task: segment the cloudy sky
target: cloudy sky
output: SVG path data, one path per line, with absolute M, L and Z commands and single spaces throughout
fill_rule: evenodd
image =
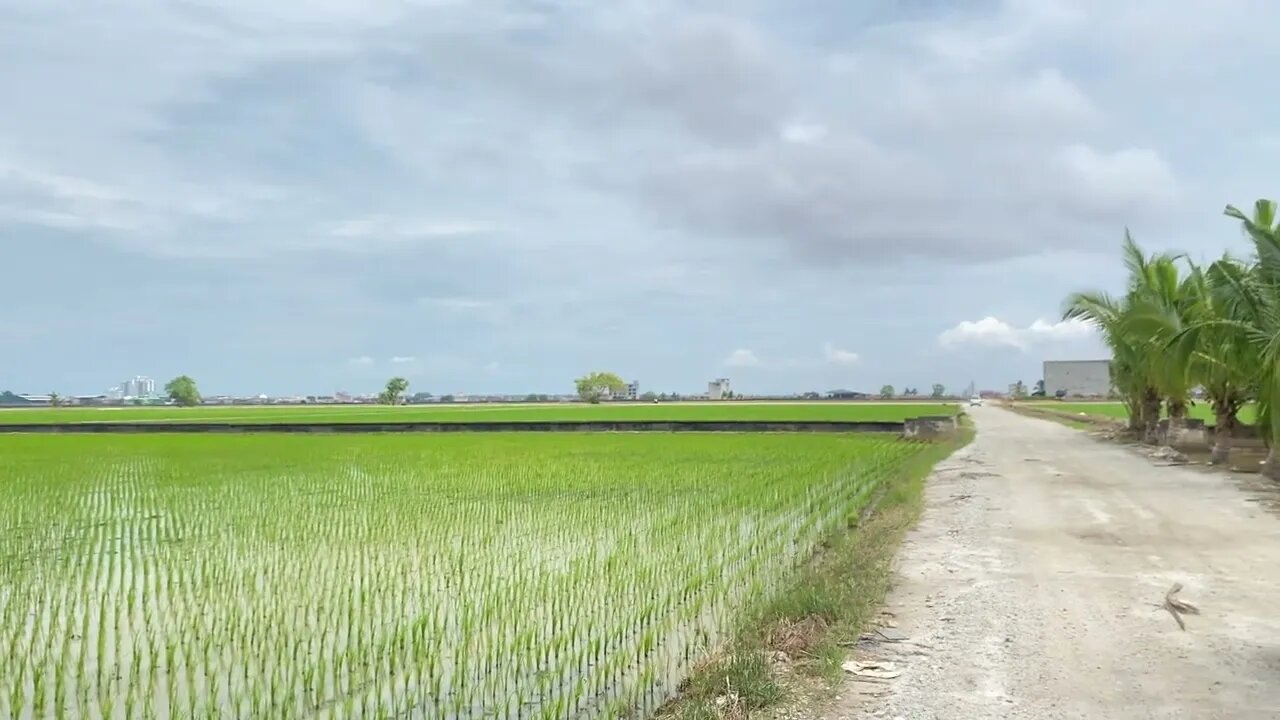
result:
M 1065 292 L 1118 284 L 1117 251 L 1125 225 L 1145 244 L 1209 257 L 1244 244 L 1220 209 L 1276 192 L 1280 118 L 1273 77 L 1280 45 L 1258 39 L 1280 24 L 1280 5 L 1270 0 L 611 0 L 174 0 L 10 0 L 0 3 L 0 343 L 0 389 L 96 393 L 130 375 L 195 375 L 206 393 L 368 391 L 398 373 L 426 392 L 568 392 L 574 375 L 600 367 L 639 380 L 645 389 L 695 391 L 722 374 L 749 393 L 942 384 L 1034 382 L 1043 358 L 1093 358 L 1101 349 L 1087 328 L 1057 322 Z

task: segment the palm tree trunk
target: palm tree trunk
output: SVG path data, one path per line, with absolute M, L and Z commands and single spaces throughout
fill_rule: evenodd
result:
M 1143 424 L 1142 423 L 1142 400 L 1141 396 L 1127 395 L 1124 401 L 1128 416 L 1128 431 L 1140 437 L 1142 433 Z
M 1276 448 L 1273 443 L 1269 449 L 1267 457 L 1262 468 L 1261 474 L 1272 480 L 1280 481 L 1280 458 L 1277 459 Z
M 1261 402 L 1261 400 L 1271 400 L 1270 393 L 1264 393 L 1264 397 L 1260 398 L 1256 421 L 1262 437 L 1268 449 L 1268 453 L 1261 469 L 1261 474 L 1270 479 L 1280 481 L 1280 459 L 1277 455 L 1276 449 L 1280 438 L 1280 430 L 1277 426 L 1275 415 L 1277 408 L 1273 402 Z
M 1155 444 L 1160 442 L 1159 431 L 1159 425 L 1161 406 L 1161 397 L 1155 389 L 1148 389 L 1144 395 L 1142 408 L 1144 441 Z
M 1180 444 L 1183 440 L 1186 427 L 1187 405 L 1185 400 L 1171 398 L 1167 401 L 1168 413 L 1168 421 L 1163 444 L 1174 445 Z
M 1233 441 L 1233 435 L 1237 422 L 1236 413 L 1230 406 L 1222 405 L 1215 405 L 1215 429 L 1214 444 L 1211 452 L 1210 463 L 1214 465 L 1228 464 Z

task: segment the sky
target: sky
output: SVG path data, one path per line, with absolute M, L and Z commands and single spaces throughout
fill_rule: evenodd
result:
M 1060 320 L 1063 297 L 1072 290 L 1120 287 L 1119 248 L 1126 226 L 1144 246 L 1208 258 L 1247 247 L 1221 208 L 1273 194 L 1280 146 L 1280 107 L 1273 91 L 1280 44 L 1259 40 L 1258 29 L 1280 27 L 1280 4 L 1265 0 L 881 0 L 278 0 L 263 4 L 233 0 L 7 0 L 0 5 L 0 387 L 22 392 L 98 393 L 132 375 L 195 377 L 206 394 L 370 392 L 400 374 L 419 392 L 572 392 L 572 378 L 598 368 L 639 381 L 642 390 L 695 392 L 722 375 L 746 393 L 943 385 L 999 388 L 1039 379 L 1042 360 L 1105 357 L 1091 328 Z

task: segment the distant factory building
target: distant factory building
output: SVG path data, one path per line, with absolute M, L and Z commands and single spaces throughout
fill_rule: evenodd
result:
M 729 378 L 718 378 L 708 383 L 708 398 L 712 400 L 720 400 L 725 399 L 731 395 L 730 382 Z
M 1062 395 L 1069 397 L 1103 397 L 1111 394 L 1112 386 L 1109 360 L 1083 360 L 1079 361 L 1045 361 L 1043 365 L 1043 375 L 1045 395 L 1051 397 Z
M 637 400 L 639 396 L 639 385 L 638 381 L 633 381 L 626 384 L 622 387 L 616 390 L 604 389 L 604 397 L 610 400 L 619 401 Z

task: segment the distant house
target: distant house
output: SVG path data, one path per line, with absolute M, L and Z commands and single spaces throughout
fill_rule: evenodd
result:
M 730 380 L 727 378 L 718 378 L 708 383 L 708 391 L 707 395 L 709 400 L 721 400 L 731 396 Z
M 608 394 L 609 399 L 620 401 L 633 401 L 638 399 L 639 395 L 639 385 L 637 380 L 626 384 L 626 385 L 616 393 L 610 392 Z
M 825 396 L 832 399 L 840 399 L 858 400 L 870 398 L 870 394 L 854 391 L 841 389 L 829 391 Z

